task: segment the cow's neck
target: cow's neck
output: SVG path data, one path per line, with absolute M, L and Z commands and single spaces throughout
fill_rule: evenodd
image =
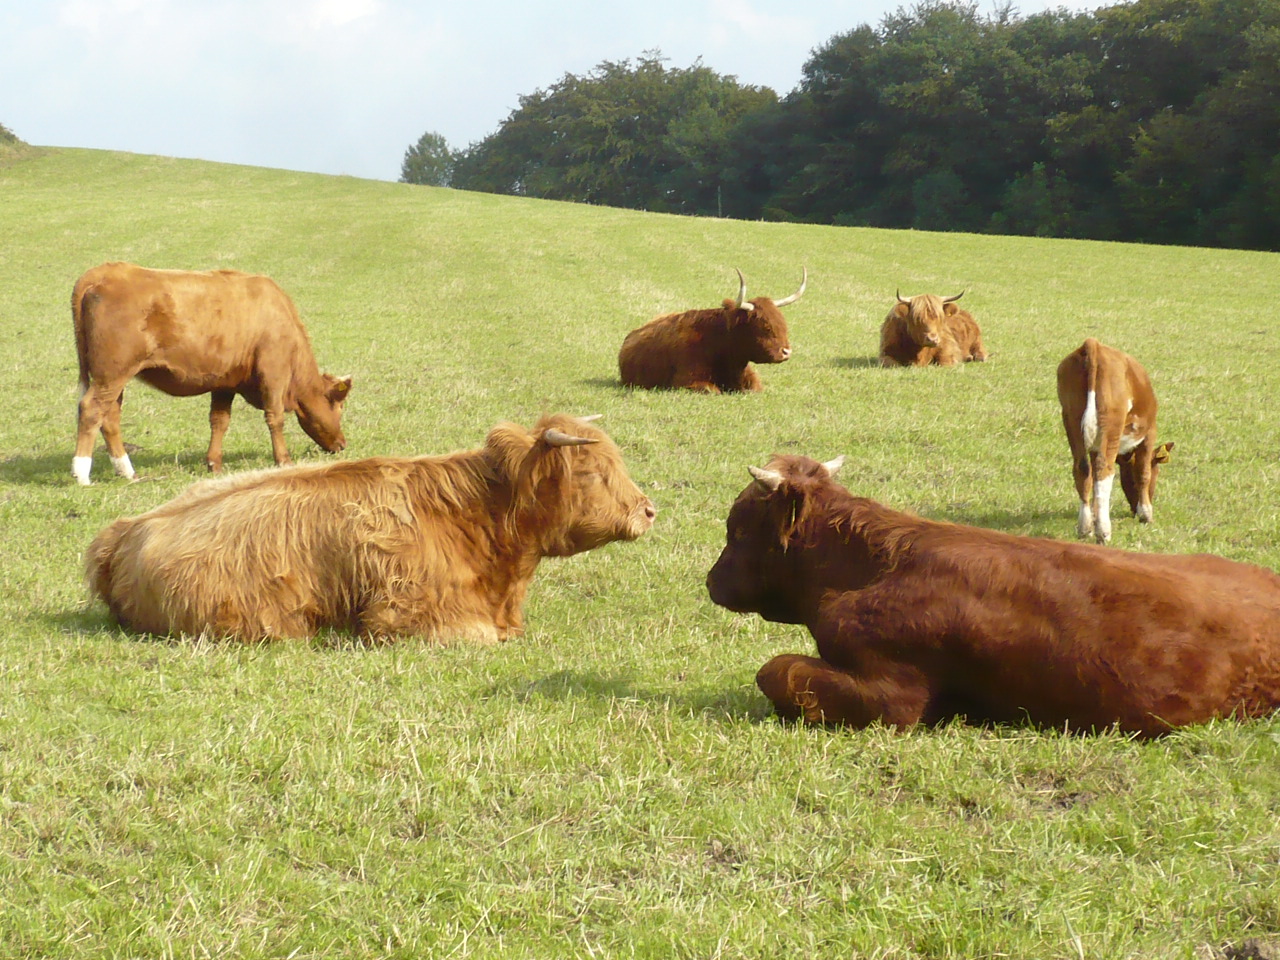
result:
M 825 596 L 864 588 L 902 561 L 910 542 L 906 535 L 922 520 L 887 509 L 870 500 L 853 496 L 832 484 L 830 489 L 815 494 L 797 533 L 803 548 L 795 551 L 799 565 L 798 581 L 806 598 L 806 606 L 817 607 Z

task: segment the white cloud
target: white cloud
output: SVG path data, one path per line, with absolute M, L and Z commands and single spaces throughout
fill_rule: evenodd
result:
M 380 0 L 319 0 L 311 5 L 309 23 L 313 30 L 344 26 L 357 20 L 378 14 L 383 6 Z

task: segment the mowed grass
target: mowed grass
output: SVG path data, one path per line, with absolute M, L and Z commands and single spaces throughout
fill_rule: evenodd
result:
M 1280 722 L 1214 723 L 1152 743 L 1018 728 L 836 731 L 780 726 L 752 681 L 768 656 L 813 649 L 806 630 L 722 611 L 704 593 L 730 503 L 774 451 L 849 458 L 840 477 L 851 490 L 924 515 L 1041 536 L 1073 537 L 1076 507 L 1053 381 L 1057 361 L 1090 334 L 1140 357 L 1161 399 L 1160 435 L 1177 443 L 1148 528 L 1117 511 L 1115 546 L 1153 552 L 1207 551 L 1279 568 L 1276 296 L 1280 255 L 693 219 L 125 154 L 58 149 L 0 165 L 0 355 L 7 399 L 0 427 L 0 508 L 6 547 L 0 585 L 0 957 L 484 957 L 1205 958 L 1252 937 L 1280 939 Z M 299 304 L 323 369 L 354 376 L 344 456 L 434 453 L 475 446 L 499 419 L 529 424 L 542 412 L 599 413 L 661 515 L 645 539 L 542 565 L 528 598 L 526 636 L 493 649 L 405 642 L 369 649 L 330 635 L 311 643 L 244 646 L 141 638 L 121 632 L 81 584 L 81 553 L 113 518 L 150 509 L 202 477 L 208 402 L 167 398 L 137 384 L 127 391 L 122 425 L 144 483 L 115 479 L 100 445 L 91 489 L 71 481 L 76 376 L 68 298 L 77 275 L 108 258 L 176 268 L 230 267 L 273 275 Z M 722 397 L 624 391 L 616 383 L 616 351 L 625 333 L 659 312 L 718 303 L 743 269 L 752 295 L 792 292 L 807 265 L 810 292 L 789 310 L 795 357 L 761 370 L 765 393 Z M 965 293 L 994 359 L 960 369 L 879 370 L 877 330 L 895 292 Z M 270 465 L 262 415 L 238 402 L 226 444 L 229 470 Z M 295 459 L 323 458 L 291 419 L 286 432 Z

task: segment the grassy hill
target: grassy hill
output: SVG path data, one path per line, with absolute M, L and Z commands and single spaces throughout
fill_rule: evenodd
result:
M 807 632 L 714 608 L 701 584 L 720 548 L 728 505 L 773 451 L 849 457 L 840 479 L 853 491 L 930 516 L 1044 536 L 1072 537 L 1076 508 L 1053 382 L 1057 361 L 1090 334 L 1139 356 L 1161 399 L 1161 435 L 1178 445 L 1161 478 L 1152 527 L 1117 519 L 1117 547 L 1161 552 L 1206 551 L 1279 568 L 1277 342 L 1269 315 L 1280 267 L 1277 254 L 693 219 L 118 153 L 51 149 L 0 166 L 0 349 L 9 407 L 0 425 L 0 510 L 9 558 L 0 568 L 0 956 L 587 957 L 1211 957 L 1224 945 L 1280 933 L 1280 723 L 1211 724 L 1150 744 L 1009 728 L 842 732 L 787 728 L 772 721 L 752 677 L 772 654 L 813 649 Z M 473 446 L 502 418 L 529 424 L 543 411 L 598 413 L 661 514 L 645 539 L 542 566 L 528 598 L 526 636 L 496 649 L 411 643 L 371 650 L 336 641 L 249 647 L 140 639 L 120 632 L 81 585 L 81 552 L 101 526 L 158 504 L 203 475 L 207 399 L 168 399 L 139 384 L 127 391 L 122 428 L 144 483 L 114 479 L 100 446 L 91 489 L 71 481 L 76 377 L 68 299 L 77 275 L 108 258 L 174 268 L 228 267 L 271 274 L 298 302 L 323 369 L 354 376 L 343 456 L 432 453 Z M 743 269 L 752 295 L 791 293 L 805 265 L 810 292 L 789 311 L 795 357 L 761 370 L 766 392 L 741 398 L 625 391 L 617 386 L 616 351 L 626 332 L 661 311 L 719 303 Z M 895 292 L 965 293 L 994 359 L 961 369 L 884 371 L 874 366 L 878 328 Z M 261 414 L 237 403 L 226 445 L 230 470 L 270 464 Z M 291 419 L 286 436 L 297 460 L 322 458 Z

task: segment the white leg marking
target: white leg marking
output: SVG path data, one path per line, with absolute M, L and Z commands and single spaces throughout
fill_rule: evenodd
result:
M 131 480 L 136 479 L 136 474 L 127 453 L 118 458 L 111 456 L 111 462 L 117 474 Z
M 1085 502 L 1081 502 L 1079 510 L 1078 521 L 1078 537 L 1085 538 L 1091 536 L 1094 530 L 1094 521 L 1092 511 L 1089 503 Z
M 72 463 L 72 473 L 80 485 L 91 485 L 90 474 L 92 460 L 92 456 L 74 456 Z
M 1094 487 L 1094 502 L 1096 510 L 1095 527 L 1096 540 L 1100 543 L 1108 543 L 1111 537 L 1110 508 L 1110 500 L 1114 473 L 1104 478 L 1096 481 Z
M 1082 437 L 1088 450 L 1097 451 L 1098 431 L 1098 423 L 1096 401 L 1096 391 L 1089 391 L 1087 395 L 1086 408 L 1081 420 Z
M 1140 522 L 1149 523 L 1153 521 L 1153 510 L 1152 505 L 1148 502 L 1140 502 L 1137 511 L 1137 515 Z

